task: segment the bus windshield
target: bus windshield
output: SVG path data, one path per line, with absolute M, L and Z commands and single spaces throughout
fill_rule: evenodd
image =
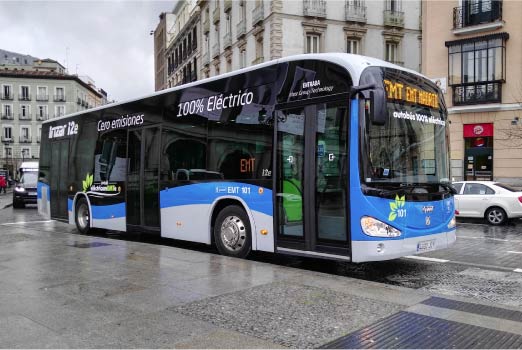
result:
M 373 125 L 366 115 L 364 126 L 363 143 L 361 151 L 362 168 L 361 179 L 364 184 L 373 187 L 387 187 L 391 185 L 410 185 L 447 183 L 450 177 L 449 172 L 449 149 L 447 121 L 447 114 L 442 95 L 432 82 L 412 74 L 392 69 L 374 68 L 369 74 L 378 75 L 385 88 L 387 101 L 387 117 L 384 125 Z

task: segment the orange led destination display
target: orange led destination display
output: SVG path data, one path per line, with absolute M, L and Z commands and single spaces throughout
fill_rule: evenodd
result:
M 406 85 L 402 83 L 390 81 L 385 79 L 384 81 L 385 87 L 387 94 L 387 99 L 402 100 L 408 102 L 426 106 L 437 109 L 439 106 L 438 94 L 430 92 L 414 87 Z

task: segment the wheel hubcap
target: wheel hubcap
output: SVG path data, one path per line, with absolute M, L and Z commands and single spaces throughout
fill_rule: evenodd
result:
M 497 224 L 499 223 L 503 220 L 503 216 L 502 212 L 495 210 L 494 210 L 489 213 L 489 218 L 490 222 Z
M 228 250 L 232 251 L 236 251 L 242 248 L 246 239 L 246 229 L 244 224 L 242 220 L 236 216 L 230 216 L 226 217 L 221 226 L 221 238 L 224 245 Z
M 82 204 L 78 207 L 77 214 L 77 218 L 79 226 L 83 229 L 88 227 L 89 225 L 89 213 L 88 208 L 86 204 Z

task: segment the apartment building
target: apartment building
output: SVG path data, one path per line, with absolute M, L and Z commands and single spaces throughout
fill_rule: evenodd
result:
M 2 147 L 2 158 L 0 158 L 0 168 L 9 169 L 13 174 L 23 160 L 37 160 L 39 156 L 39 147 L 42 121 L 91 108 L 107 103 L 107 95 L 105 91 L 96 88 L 91 78 L 67 74 L 64 66 L 52 59 L 39 59 L 31 56 L 0 50 L 0 127 Z
M 522 77 L 522 23 L 518 17 L 522 12 L 522 1 L 468 0 L 454 1 L 425 1 L 423 5 L 423 31 L 424 45 L 422 49 L 423 73 L 439 82 L 443 88 L 450 116 L 452 177 L 456 180 L 491 180 L 508 182 L 522 186 L 522 86 L 520 82 Z
M 176 24 L 172 26 L 173 38 L 167 45 L 167 74 L 165 78 L 168 87 L 203 78 L 217 75 L 267 61 L 295 54 L 326 52 L 344 52 L 361 54 L 376 57 L 419 71 L 421 63 L 421 0 L 377 0 L 373 1 L 357 0 L 332 1 L 320 0 L 297 0 L 293 1 L 271 0 L 200 0 L 196 1 L 179 1 L 173 12 Z

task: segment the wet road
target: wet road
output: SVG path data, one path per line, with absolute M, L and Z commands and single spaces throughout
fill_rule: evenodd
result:
M 418 256 L 383 262 L 356 264 L 315 259 L 258 253 L 251 254 L 250 260 L 270 263 L 283 266 L 289 266 L 307 270 L 377 282 L 447 295 L 476 298 L 486 301 L 518 307 L 522 307 L 522 220 L 514 221 L 505 226 L 495 227 L 485 224 L 480 220 L 459 220 L 457 227 L 457 241 L 450 249 L 428 253 Z M 182 248 L 214 254 L 218 254 L 214 248 L 203 245 L 170 240 L 148 235 L 109 233 L 102 236 L 115 239 L 128 240 Z M 30 222 L 42 220 L 34 208 L 20 209 L 6 208 L 0 210 L 0 222 L 4 225 L 14 222 Z M 65 234 L 77 233 L 73 226 L 61 225 Z

